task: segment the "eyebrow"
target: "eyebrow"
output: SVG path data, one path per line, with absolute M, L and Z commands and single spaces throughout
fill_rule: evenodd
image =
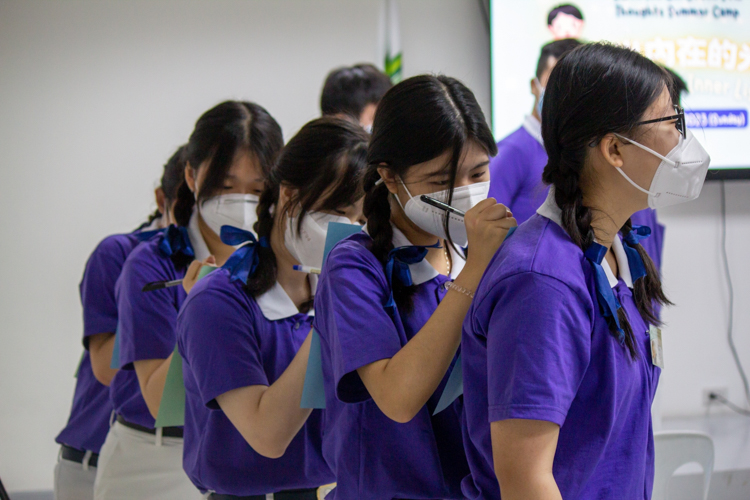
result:
M 490 163 L 489 159 L 485 161 L 481 162 L 470 169 L 470 170 L 474 170 L 479 168 L 482 167 L 488 166 Z

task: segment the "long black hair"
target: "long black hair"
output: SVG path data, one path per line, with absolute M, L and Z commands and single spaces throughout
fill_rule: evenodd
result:
M 181 145 L 169 159 L 163 168 L 163 173 L 160 182 L 160 187 L 164 194 L 167 208 L 167 211 L 177 197 L 178 190 L 184 178 L 184 171 L 186 164 L 186 145 Z M 157 207 L 156 211 L 149 217 L 147 224 L 151 224 L 155 220 L 164 215 L 162 211 L 165 207 Z
M 211 196 L 221 188 L 237 152 L 245 151 L 254 156 L 266 176 L 269 172 L 283 146 L 283 138 L 281 128 L 274 118 L 262 107 L 255 103 L 243 101 L 225 101 L 205 112 L 197 121 L 186 148 L 185 158 L 190 167 L 197 170 L 205 161 L 209 160 L 208 170 L 198 196 L 199 202 Z M 185 226 L 189 223 L 195 202 L 195 196 L 190 190 L 186 182 L 183 182 L 178 191 L 175 209 L 175 218 L 178 225 Z
M 543 182 L 554 186 L 556 203 L 562 211 L 563 226 L 574 242 L 584 251 L 594 242 L 595 236 L 592 225 L 593 213 L 592 208 L 584 205 L 581 179 L 591 147 L 607 134 L 616 133 L 631 137 L 639 132 L 637 124 L 665 88 L 671 89 L 671 80 L 664 70 L 650 60 L 631 50 L 609 44 L 593 43 L 578 48 L 565 55 L 553 69 L 546 90 L 543 110 L 542 135 L 549 160 L 543 172 Z M 655 325 L 661 324 L 654 310 L 654 303 L 670 304 L 662 289 L 659 273 L 645 250 L 638 244 L 637 250 L 645 265 L 647 275 L 634 284 L 634 296 L 639 312 L 646 321 Z M 621 307 L 618 313 L 620 324 L 625 332 L 625 343 L 632 357 L 637 358 L 637 350 L 631 326 Z M 619 231 L 624 235 L 633 230 L 629 219 Z M 609 326 L 614 334 L 616 326 L 611 322 Z
M 367 219 L 368 231 L 373 240 L 370 250 L 385 265 L 389 252 L 393 249 L 390 198 L 388 189 L 384 183 L 376 184 L 380 177 L 377 168 L 384 166 L 402 179 L 411 166 L 434 159 L 450 151 L 452 157 L 446 166 L 450 179 L 448 204 L 452 199 L 456 174 L 462 152 L 469 141 L 474 141 L 491 156 L 497 155 L 497 147 L 483 113 L 471 90 L 454 78 L 443 76 L 422 75 L 405 80 L 388 91 L 381 101 L 376 112 L 367 160 L 368 167 L 364 182 L 365 193 L 364 214 Z M 395 280 L 393 284 L 394 298 L 399 308 L 407 313 L 412 308 L 412 296 L 417 287 L 407 287 Z
M 362 187 L 362 176 L 366 163 L 368 135 L 362 128 L 348 120 L 331 117 L 324 117 L 309 122 L 287 143 L 267 178 L 264 190 L 260 197 L 257 209 L 258 219 L 254 227 L 259 238 L 264 238 L 270 242 L 273 226 L 294 211 L 298 232 L 306 214 L 314 207 L 316 211 L 329 211 L 355 204 L 364 194 Z M 248 293 L 256 297 L 268 291 L 276 282 L 277 272 L 276 258 L 270 245 L 259 247 L 259 264 L 254 274 L 248 280 L 246 287 Z M 278 206 L 280 188 L 282 184 L 295 190 L 295 195 L 282 207 Z M 300 308 L 307 310 L 313 305 L 309 303 Z

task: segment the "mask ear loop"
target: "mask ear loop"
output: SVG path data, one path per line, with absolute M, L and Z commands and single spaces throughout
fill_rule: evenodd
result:
M 652 154 L 674 167 L 676 163 L 647 147 L 637 142 L 622 136 L 620 134 L 614 133 L 615 136 Z M 634 187 L 645 194 L 655 197 L 659 197 L 659 193 L 655 193 L 643 188 L 636 183 L 620 168 L 616 168 L 621 175 Z
M 403 212 L 406 213 L 405 206 L 401 203 L 400 198 L 397 193 L 393 193 L 393 195 L 396 199 Z M 414 198 L 413 197 L 410 192 L 401 178 L 399 178 L 399 181 L 404 188 L 410 199 L 410 200 Z M 382 182 L 382 177 L 381 180 Z

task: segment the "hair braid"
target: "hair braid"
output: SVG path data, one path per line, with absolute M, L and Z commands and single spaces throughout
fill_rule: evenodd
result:
M 643 262 L 646 270 L 646 276 L 634 283 L 634 298 L 639 312 L 648 323 L 655 325 L 661 325 L 662 323 L 656 314 L 654 301 L 664 305 L 672 305 L 664 293 L 661 284 L 658 271 L 652 260 L 642 245 L 638 244 L 635 248 Z M 632 230 L 632 223 L 629 218 L 620 230 L 623 237 L 627 236 Z M 648 298 L 653 296 L 655 299 Z

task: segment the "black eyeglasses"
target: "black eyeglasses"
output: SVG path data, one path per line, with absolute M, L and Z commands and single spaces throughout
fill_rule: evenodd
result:
M 642 125 L 659 122 L 675 120 L 675 127 L 685 139 L 686 137 L 686 125 L 684 109 L 677 105 L 674 105 L 675 115 L 665 117 L 656 119 L 639 122 L 635 125 Z

